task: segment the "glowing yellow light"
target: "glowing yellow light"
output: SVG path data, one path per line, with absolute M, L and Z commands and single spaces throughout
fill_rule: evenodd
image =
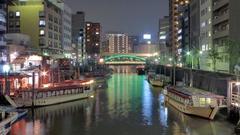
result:
M 43 88 L 47 88 L 50 87 L 50 84 L 43 84 Z
M 105 62 L 104 61 L 104 59 L 102 58 L 98 61 L 101 63 Z

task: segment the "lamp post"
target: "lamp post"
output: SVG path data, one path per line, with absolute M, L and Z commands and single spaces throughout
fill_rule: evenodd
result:
M 6 64 L 7 65 L 3 65 L 3 69 L 5 81 L 5 91 L 2 93 L 5 94 L 9 95 L 9 88 L 10 90 L 9 85 L 8 78 L 8 74 L 10 70 L 10 65 Z
M 187 56 L 191 57 L 191 67 L 193 70 L 193 56 L 192 56 L 190 51 L 188 51 L 187 54 Z
M 203 51 L 199 51 L 198 64 L 198 69 L 201 69 L 201 63 L 200 65 L 201 61 L 201 57 L 203 53 Z

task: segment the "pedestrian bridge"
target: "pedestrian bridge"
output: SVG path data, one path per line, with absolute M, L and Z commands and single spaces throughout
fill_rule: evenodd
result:
M 149 56 L 149 54 L 135 54 L 132 53 L 128 54 L 107 54 L 103 55 L 104 63 L 110 65 L 140 65 L 145 64 L 147 56 L 148 58 Z

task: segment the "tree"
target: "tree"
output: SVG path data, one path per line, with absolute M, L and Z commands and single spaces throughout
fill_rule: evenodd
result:
M 224 41 L 225 43 L 226 46 L 227 44 L 227 48 L 226 50 L 229 56 L 230 69 L 230 73 L 231 71 L 233 74 L 235 66 L 240 65 L 240 43 L 237 41 L 229 39 L 228 39 Z
M 214 73 L 216 70 L 216 66 L 217 60 L 220 60 L 221 58 L 219 52 L 217 51 L 215 47 L 213 47 L 209 52 L 208 57 L 212 60 L 213 68 Z

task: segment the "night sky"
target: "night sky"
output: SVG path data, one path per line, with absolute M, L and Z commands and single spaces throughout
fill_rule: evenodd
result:
M 162 16 L 168 15 L 168 0 L 65 0 L 66 3 L 72 8 L 74 12 L 77 11 L 84 11 L 86 14 L 86 21 L 101 22 L 104 32 L 125 32 L 134 35 L 141 35 L 144 33 L 151 33 L 156 41 L 158 29 L 158 22 L 159 18 L 164 17 Z

